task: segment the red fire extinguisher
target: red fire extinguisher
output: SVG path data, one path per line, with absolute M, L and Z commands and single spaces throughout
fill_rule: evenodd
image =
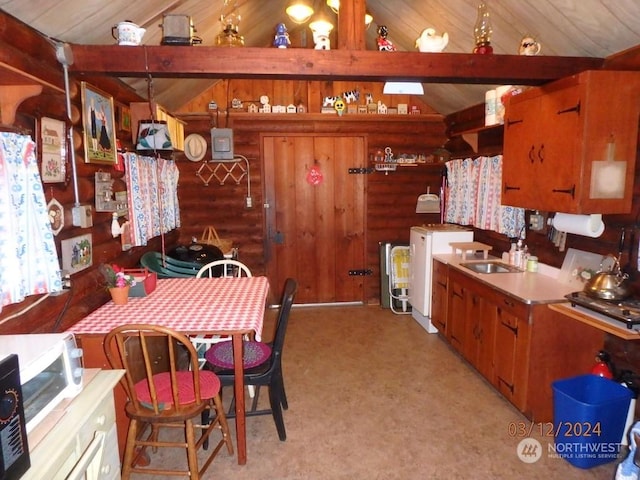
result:
M 598 352 L 598 353 L 595 359 L 596 363 L 591 370 L 591 373 L 609 379 L 614 379 L 613 370 L 610 359 L 610 356 L 608 352 L 602 350 Z

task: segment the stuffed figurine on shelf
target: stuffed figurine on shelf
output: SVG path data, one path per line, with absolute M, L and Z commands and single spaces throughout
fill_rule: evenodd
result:
M 291 44 L 287 28 L 284 23 L 279 23 L 276 27 L 276 32 L 274 40 L 273 45 L 278 48 L 288 48 Z
M 396 51 L 396 48 L 391 41 L 387 39 L 388 31 L 386 25 L 380 25 L 377 31 L 378 35 L 377 39 L 377 43 L 379 51 Z

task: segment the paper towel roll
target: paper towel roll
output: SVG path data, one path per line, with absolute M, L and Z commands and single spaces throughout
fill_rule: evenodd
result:
M 590 237 L 599 237 L 604 231 L 605 226 L 602 220 L 602 214 L 583 215 L 556 213 L 553 219 L 553 227 L 558 231 Z

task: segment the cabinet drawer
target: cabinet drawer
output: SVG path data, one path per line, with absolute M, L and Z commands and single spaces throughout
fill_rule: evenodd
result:
M 528 319 L 528 314 L 529 306 L 524 303 L 507 296 L 498 294 L 495 299 L 497 307 L 509 313 L 514 316 L 518 317 L 522 319 Z

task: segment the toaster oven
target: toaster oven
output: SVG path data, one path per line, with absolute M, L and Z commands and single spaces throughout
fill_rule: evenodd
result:
M 23 405 L 27 433 L 31 432 L 35 426 L 39 423 L 64 399 L 74 397 L 82 390 L 82 378 L 83 374 L 82 359 L 82 350 L 76 346 L 75 337 L 70 333 L 53 333 L 46 334 L 0 335 L 0 358 L 10 354 L 16 354 L 18 358 L 19 374 L 22 393 Z

